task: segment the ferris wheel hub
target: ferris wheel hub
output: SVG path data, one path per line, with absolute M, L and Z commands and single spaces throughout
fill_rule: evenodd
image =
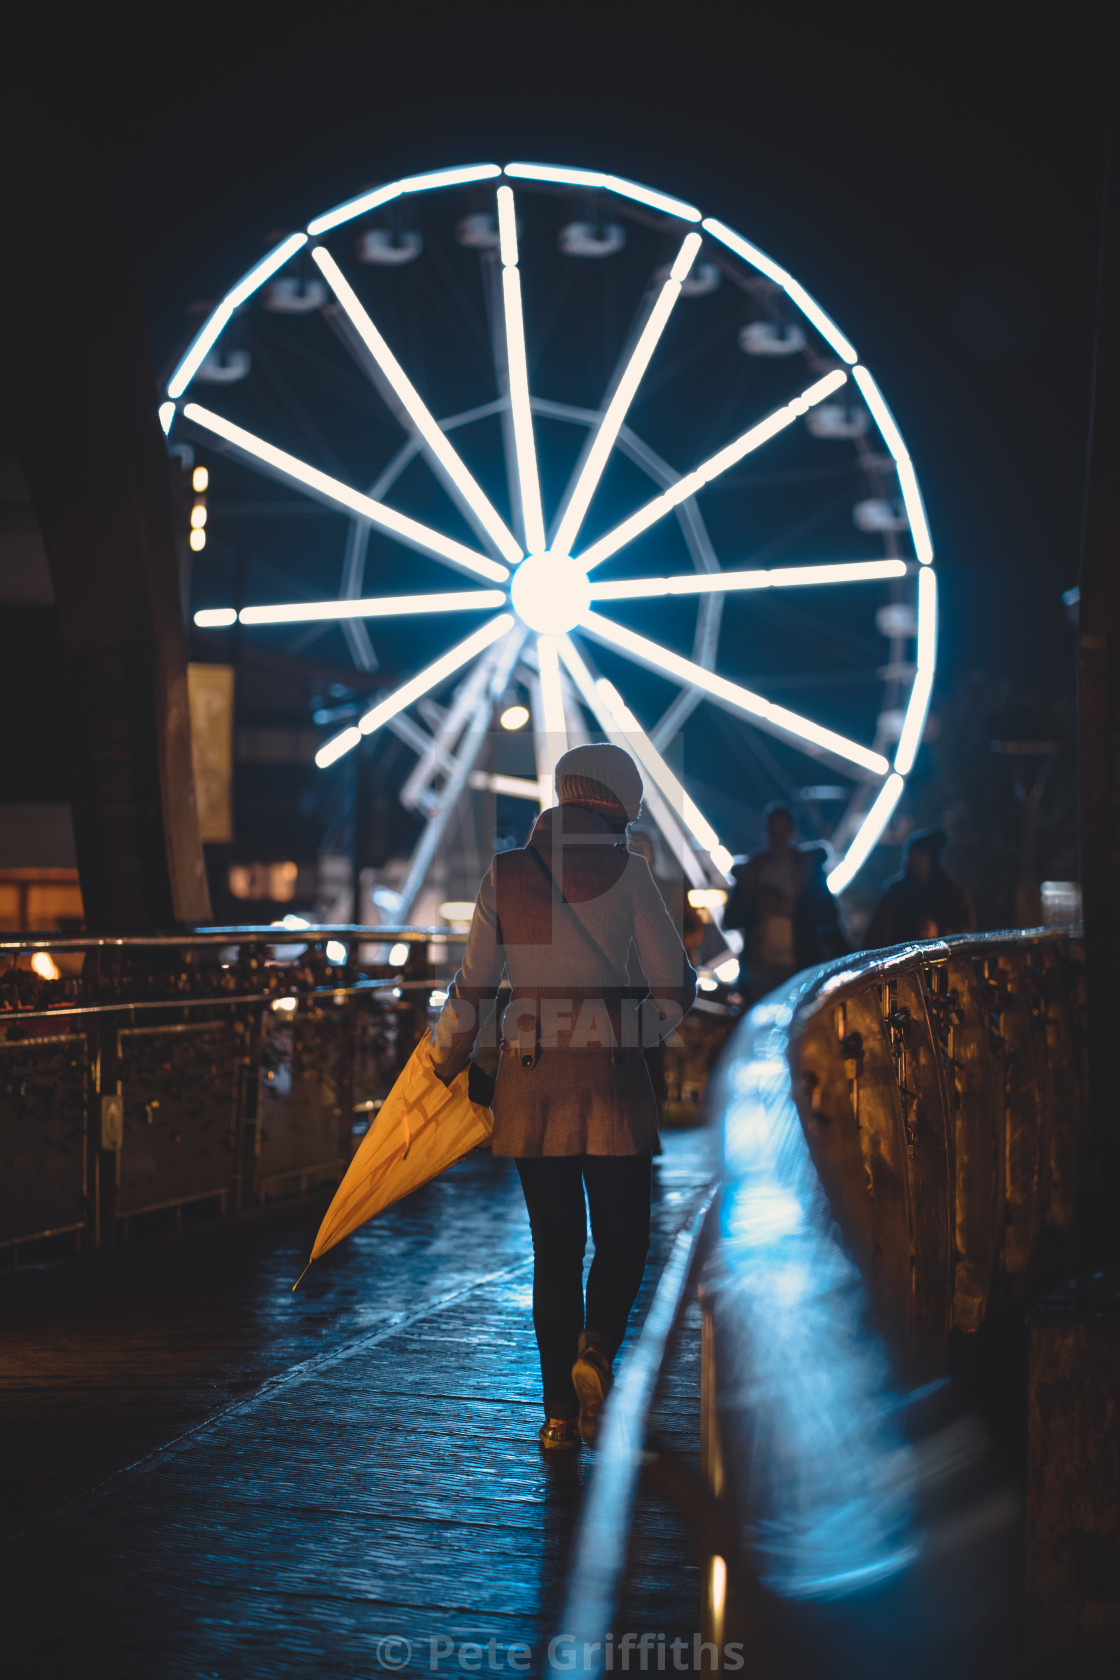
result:
M 539 634 L 559 635 L 568 633 L 580 623 L 590 604 L 590 586 L 586 571 L 567 555 L 546 552 L 529 556 L 516 568 L 511 585 L 511 599 L 514 609 L 524 624 Z

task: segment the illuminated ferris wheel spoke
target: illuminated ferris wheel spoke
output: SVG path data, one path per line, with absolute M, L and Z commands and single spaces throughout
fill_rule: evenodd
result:
M 573 488 L 561 515 L 551 546 L 553 551 L 566 554 L 570 552 L 637 390 L 671 314 L 702 242 L 700 234 L 690 233 L 685 238 L 619 377 L 597 428 L 591 435 Z
M 233 608 L 201 609 L 193 617 L 199 627 L 215 628 L 229 626 L 237 622 L 250 625 L 321 622 L 402 616 L 421 616 L 451 612 L 492 610 L 505 605 L 506 593 L 496 590 L 471 590 L 404 596 L 336 599 L 325 601 L 249 607 L 237 611 Z
M 555 804 L 554 780 L 556 762 L 567 749 L 567 726 L 559 661 L 557 638 L 541 634 L 536 641 L 538 671 L 532 684 L 534 743 L 537 766 L 540 808 L 544 810 Z
M 522 557 L 522 549 L 422 399 L 330 253 L 323 247 L 315 246 L 310 254 L 326 279 L 364 354 L 361 359 L 378 385 L 387 386 L 397 400 L 405 418 L 418 433 L 432 461 L 453 496 L 480 535 L 489 540 L 501 558 L 515 566 Z
M 606 534 L 578 556 L 580 564 L 589 571 L 616 552 L 636 536 L 645 531 L 705 485 L 717 478 L 841 387 L 849 377 L 844 370 L 836 369 L 791 401 L 743 433 L 673 485 Z
M 733 858 L 665 761 L 615 687 L 607 679 L 593 677 L 570 639 L 564 637 L 560 651 L 565 663 L 600 718 L 606 713 L 615 727 L 623 732 L 630 748 L 680 821 L 698 845 L 708 856 L 717 875 L 729 880 Z
M 729 880 L 733 857 L 665 761 L 613 684 L 601 677 L 595 685 L 612 715 L 633 740 L 635 751 L 643 766 L 681 817 L 693 837 L 710 858 L 715 869 Z
M 418 700 L 488 647 L 514 625 L 512 614 L 501 614 L 439 658 L 378 703 L 360 719 L 356 726 L 350 726 L 322 746 L 316 754 L 316 763 L 321 768 L 329 765 L 359 744 L 362 737 L 373 733 L 397 713 Z
M 824 753 L 857 766 L 875 776 L 885 775 L 890 768 L 887 760 L 880 754 L 766 699 L 712 672 L 646 638 L 588 611 L 579 628 L 596 640 L 628 655 L 638 663 L 681 684 L 695 684 L 717 703 L 744 716 L 776 735 L 793 739 L 812 755 Z
M 523 623 L 517 622 L 511 632 L 498 647 L 498 656 L 490 680 L 490 694 L 493 701 L 498 701 L 505 692 L 518 657 L 529 635 L 529 631 Z
M 768 569 L 758 569 L 600 582 L 591 584 L 590 600 L 599 601 L 656 598 L 677 595 L 699 595 L 789 587 L 802 587 L 888 580 L 905 577 L 912 568 L 900 560 L 823 563 Z
M 444 768 L 470 718 L 487 695 L 493 673 L 510 641 L 517 639 L 515 630 L 511 630 L 504 641 L 498 641 L 486 653 L 453 698 L 450 706 L 402 787 L 401 802 L 409 809 L 421 808 L 429 798 L 429 790 L 434 779 Z
M 586 663 L 570 637 L 559 638 L 559 651 L 584 703 L 607 739 L 632 755 L 636 753 L 636 736 L 642 733 L 636 726 L 634 730 L 625 729 L 612 713 Z M 709 884 L 707 875 L 689 840 L 679 814 L 655 777 L 644 788 L 643 805 L 664 837 L 683 872 L 694 887 L 702 888 Z
M 526 548 L 530 554 L 543 554 L 546 544 L 545 530 L 530 399 L 514 199 L 511 187 L 503 186 L 497 191 L 497 206 L 507 377 L 517 468 L 517 489 L 521 508 Z
M 268 472 L 295 485 L 329 505 L 342 508 L 369 521 L 411 547 L 462 570 L 501 583 L 510 575 L 507 566 L 477 554 L 459 543 L 357 491 L 196 403 L 187 403 L 183 412 L 187 419 Z

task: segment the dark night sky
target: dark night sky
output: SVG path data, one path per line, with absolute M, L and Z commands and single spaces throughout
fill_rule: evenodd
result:
M 1043 33 L 978 10 L 776 9 L 709 5 L 671 11 L 612 5 L 547 11 L 429 6 L 351 14 L 320 6 L 243 25 L 226 20 L 202 57 L 192 49 L 207 38 L 191 13 L 191 48 L 141 43 L 97 80 L 97 113 L 115 148 L 150 314 L 157 365 L 167 365 L 189 327 L 183 307 L 221 294 L 272 236 L 372 181 L 476 156 L 523 155 L 612 169 L 697 200 L 773 253 L 815 292 L 860 346 L 895 409 L 922 478 L 943 580 L 942 666 L 1070 689 L 1073 651 L 1058 597 L 1076 579 L 1103 152 L 1095 66 L 1103 63 L 1103 8 L 1069 8 Z
M 229 7 L 98 17 L 25 57 L 26 81 L 77 145 L 104 154 L 107 189 L 123 203 L 148 312 L 157 371 L 166 373 L 198 323 L 197 306 L 217 299 L 277 236 L 371 183 L 460 161 L 521 156 L 611 170 L 696 201 L 768 250 L 819 297 L 874 370 L 916 460 L 941 574 L 942 624 L 936 711 L 972 672 L 1057 698 L 1074 694 L 1073 637 L 1059 597 L 1077 579 L 1102 185 L 1108 54 L 1104 6 L 1071 5 L 1037 25 L 1006 9 L 715 5 L 667 8 L 605 3 L 530 10 L 499 5 L 342 8 L 305 3 L 298 12 Z

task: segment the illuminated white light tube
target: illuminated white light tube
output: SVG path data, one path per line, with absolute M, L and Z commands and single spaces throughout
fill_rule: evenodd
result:
M 297 233 L 289 236 L 270 252 L 225 296 L 199 331 L 168 383 L 166 396 L 175 400 L 182 394 L 236 309 L 242 304 L 296 252 L 307 242 L 306 233 Z
M 520 546 L 426 405 L 329 252 L 324 247 L 315 246 L 311 255 L 360 338 L 403 406 L 414 426 L 507 562 L 516 565 L 523 556 Z
M 161 427 L 165 436 L 169 433 L 176 409 L 175 403 L 171 401 L 165 401 L 159 405 L 158 414 Z
M 902 774 L 893 771 L 882 786 L 842 861 L 827 876 L 828 887 L 835 894 L 842 892 L 852 881 L 878 841 L 893 813 L 905 784 Z
M 631 579 L 594 583 L 590 587 L 590 600 L 601 601 L 731 592 L 784 587 L 803 587 L 900 578 L 908 574 L 907 562 L 899 560 L 824 563 L 780 568 L 692 574 L 659 578 Z
M 787 280 L 784 289 L 789 297 L 841 358 L 851 366 L 858 361 L 858 353 L 827 314 L 798 281 L 791 276 Z
M 167 390 L 169 398 L 178 398 L 185 389 L 233 314 L 233 306 L 225 298 L 216 308 L 195 337 L 168 384 Z
M 453 770 L 453 755 L 465 728 L 478 712 L 483 699 L 491 690 L 492 677 L 497 666 L 503 663 L 510 643 L 519 640 L 513 635 L 487 652 L 467 679 L 457 688 L 435 734 L 419 752 L 417 761 L 400 790 L 400 801 L 407 809 L 414 810 L 421 804 L 437 772 L 448 774 Z
M 907 456 L 896 463 L 902 494 L 917 558 L 923 566 L 928 566 L 933 560 L 933 548 L 924 506 L 911 459 Z
M 393 200 L 401 194 L 401 182 L 392 182 L 343 203 L 310 222 L 307 229 L 309 236 L 316 237 L 353 218 Z
M 853 369 L 853 376 L 870 410 L 890 453 L 896 462 L 908 455 L 896 423 L 873 377 L 865 366 L 860 365 Z
M 580 562 L 588 572 L 692 495 L 784 429 L 846 382 L 848 373 L 837 368 L 790 402 L 745 432 L 617 526 L 579 555 Z
M 702 236 L 694 232 L 686 236 L 669 272 L 668 281 L 683 284 L 689 273 L 702 244 Z
M 512 189 L 502 185 L 497 191 L 497 217 L 499 237 L 499 257 L 503 266 L 515 266 L 518 262 L 518 251 L 515 204 Z
M 534 732 L 538 772 L 539 807 L 544 810 L 556 805 L 555 764 L 567 749 L 567 727 L 560 674 L 557 640 L 554 636 L 541 635 L 537 639 L 539 673 L 540 715 Z
M 459 669 L 501 637 L 515 623 L 512 614 L 504 613 L 497 616 L 487 624 L 455 646 L 375 706 L 359 720 L 358 727 L 363 735 L 371 734 L 388 719 L 421 697 L 433 687 Z
M 308 224 L 307 234 L 316 237 L 343 223 L 393 200 L 403 195 L 495 177 L 502 172 L 497 165 L 484 164 L 417 175 L 386 184 L 338 206 Z
M 238 617 L 241 623 L 260 625 L 443 613 L 461 611 L 490 611 L 505 605 L 506 595 L 499 590 L 472 590 L 376 598 L 337 599 L 324 601 L 248 607 L 224 622 L 232 623 Z M 196 613 L 196 624 L 201 621 Z
M 932 669 L 918 670 L 909 699 L 895 757 L 894 770 L 905 777 L 911 771 L 921 740 L 931 695 L 934 673 Z
M 504 314 L 509 392 L 526 547 L 531 554 L 544 553 L 546 541 L 529 391 L 523 312 L 512 189 L 502 186 L 497 191 Z
M 732 854 L 722 845 L 716 832 L 700 811 L 640 725 L 614 686 L 605 679 L 599 679 L 596 686 L 600 696 L 610 713 L 632 741 L 634 751 L 645 769 L 683 820 L 689 831 L 712 860 L 714 867 L 726 879 L 731 880 Z
M 506 166 L 505 173 L 508 177 L 579 186 L 591 189 L 607 190 L 688 221 L 699 222 L 702 215 L 694 206 L 626 179 L 600 172 L 537 164 L 513 163 Z
M 552 183 L 582 186 L 591 189 L 600 189 L 604 186 L 606 178 L 602 173 L 559 166 L 519 163 L 514 162 L 505 166 L 504 172 L 507 177 L 543 181 Z
M 690 843 L 676 812 L 651 776 L 651 785 L 646 786 L 643 795 L 643 806 L 660 829 L 684 873 L 694 887 L 703 888 L 709 884 L 701 863 Z M 560 639 L 561 656 L 584 702 L 603 732 L 612 743 L 629 752 L 633 751 L 633 742 L 609 711 L 585 662 L 569 637 L 565 636 Z
M 362 736 L 371 734 L 392 717 L 410 705 L 485 649 L 512 627 L 514 621 L 511 614 L 501 614 L 443 655 L 376 705 L 358 721 L 358 725 L 349 727 L 318 750 L 315 761 L 320 768 L 325 768 L 360 742 Z
M 479 791 L 489 791 L 499 795 L 524 799 L 539 804 L 539 783 L 534 780 L 496 773 L 473 771 L 468 778 L 468 785 Z
M 581 621 L 581 628 L 596 639 L 618 649 L 653 670 L 669 676 L 685 685 L 697 687 L 732 709 L 857 765 L 875 775 L 885 775 L 890 766 L 883 756 L 760 696 L 651 641 L 589 611 Z
M 408 194 L 495 178 L 502 174 L 501 166 L 488 163 L 426 172 L 401 179 L 399 185 L 402 192 Z
M 894 770 L 905 777 L 911 770 L 921 741 L 930 699 L 936 662 L 937 618 L 937 594 L 936 575 L 930 567 L 923 567 L 918 576 L 918 606 L 917 669 L 914 685 L 908 702 L 894 762 Z
M 237 622 L 238 616 L 236 609 L 230 608 L 214 608 L 195 611 L 194 618 L 195 625 L 201 628 L 224 628 L 232 626 Z
M 701 222 L 701 213 L 696 207 L 670 196 L 657 192 L 642 185 L 613 175 L 605 175 L 603 184 L 610 191 L 689 222 Z
M 566 743 L 567 727 L 560 674 L 557 637 L 541 635 L 537 640 L 538 661 L 542 680 L 542 695 L 544 703 L 544 721 L 549 734 Z M 561 749 L 561 753 L 566 750 L 566 744 Z
M 748 241 L 714 218 L 704 218 L 703 229 L 780 286 L 842 360 L 853 366 L 858 360 L 858 354 L 850 342 L 812 296 L 785 270 Z
M 701 222 L 704 230 L 757 269 L 783 289 L 789 277 L 787 271 L 750 242 L 717 219 L 708 217 Z
M 933 670 L 936 662 L 937 636 L 937 585 L 935 573 L 924 568 L 918 575 L 918 612 L 917 665 L 919 670 Z
M 894 418 L 872 374 L 862 365 L 853 368 L 853 376 L 896 464 L 901 490 L 917 558 L 925 566 L 933 560 L 933 550 L 924 508 L 912 463 Z
M 686 236 L 600 423 L 578 480 L 563 514 L 552 545 L 553 553 L 569 554 L 632 401 L 675 304 L 702 242 L 699 234 L 691 233 Z
M 422 551 L 494 582 L 503 582 L 510 574 L 505 566 L 475 553 L 461 544 L 347 486 L 218 415 L 194 403 L 187 403 L 183 411 L 186 418 L 299 484 L 357 514 Z
M 347 752 L 358 745 L 362 738 L 361 731 L 355 726 L 350 726 L 324 745 L 316 752 L 315 763 L 320 768 L 327 768 Z
M 293 233 L 264 258 L 232 290 L 227 296 L 227 300 L 235 309 L 241 305 L 297 251 L 307 243 L 307 233 Z

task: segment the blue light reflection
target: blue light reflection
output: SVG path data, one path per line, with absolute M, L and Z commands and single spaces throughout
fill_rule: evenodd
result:
M 898 1401 L 885 1348 L 867 1321 L 865 1285 L 842 1243 L 818 1177 L 791 1092 L 787 1037 L 798 994 L 792 989 L 755 1009 L 747 1026 L 748 1046 L 725 1065 L 722 1091 L 724 1188 L 721 1209 L 721 1240 L 711 1276 L 720 1362 L 719 1401 L 722 1413 L 734 1412 L 734 1427 L 721 1430 L 725 1441 L 745 1443 L 733 1471 L 741 1482 L 746 1540 L 764 1584 L 785 1597 L 832 1599 L 903 1571 L 917 1556 L 914 1508 L 916 1466 L 899 1424 Z

